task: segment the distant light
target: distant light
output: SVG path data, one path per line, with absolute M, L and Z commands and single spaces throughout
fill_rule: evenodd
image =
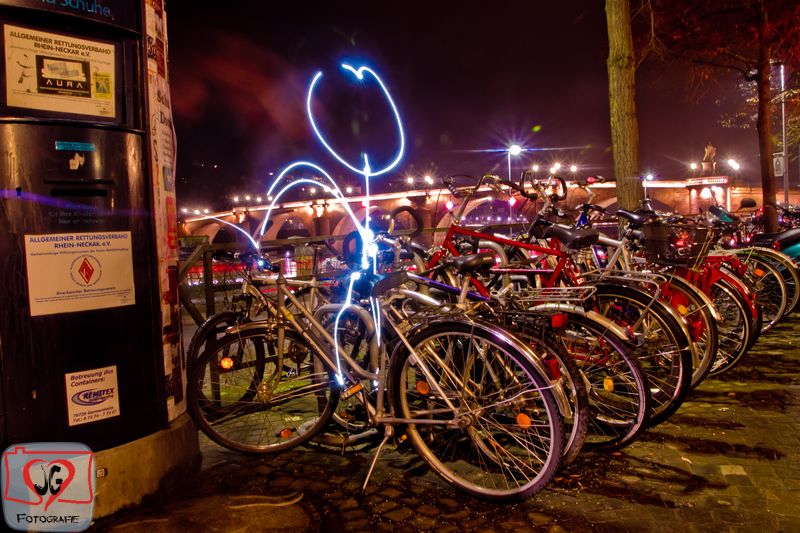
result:
M 182 208 L 182 213 L 187 213 L 189 212 L 188 208 Z
M 213 168 L 217 169 L 215 168 L 218 168 L 218 166 L 219 165 L 215 164 L 214 163 Z
M 195 209 L 193 213 L 196 215 L 199 215 L 200 214 L 200 210 L 199 209 Z
M 244 197 L 245 201 L 249 201 L 251 200 L 251 196 L 249 195 L 247 195 Z
M 698 167 L 697 163 L 694 163 L 694 162 L 690 164 L 690 169 L 692 170 L 696 170 Z
M 520 154 L 522 152 L 522 148 L 519 145 L 515 144 L 509 147 L 508 152 L 512 155 L 516 156 Z
M 272 176 L 274 175 L 274 172 L 269 172 L 269 175 Z
M 203 209 L 203 213 L 206 214 L 210 213 L 209 212 L 209 209 Z
M 238 203 L 239 201 L 239 196 L 234 196 L 233 198 L 233 202 Z
M 269 197 L 268 195 L 268 201 L 272 202 L 274 198 L 272 198 L 274 197 L 270 195 Z
M 345 189 L 347 194 L 351 194 L 353 192 L 353 188 L 349 186 Z
M 538 172 L 540 168 L 538 164 L 534 164 L 532 168 L 532 169 L 534 172 Z
M 311 187 L 309 190 L 310 194 L 316 194 L 317 190 L 315 187 Z
M 728 159 L 727 163 L 728 163 L 729 166 L 735 170 L 739 170 L 740 168 L 740 164 L 736 161 L 733 159 Z
M 445 205 L 448 211 L 452 210 L 455 204 L 452 201 L 448 200 Z
M 652 181 L 654 179 L 654 175 L 652 174 L 647 174 L 645 177 L 646 180 L 648 181 Z
M 427 184 L 432 185 L 433 183 L 433 179 L 430 175 L 426 175 L 424 178 L 424 180 Z
M 323 192 L 328 193 L 330 193 L 331 190 L 330 189 L 328 186 L 323 186 Z
M 556 166 L 552 166 L 549 170 L 550 174 L 555 174 L 557 172 L 558 168 Z
M 508 202 L 511 207 L 515 206 L 517 202 L 516 198 L 512 197 L 510 197 L 508 201 Z
M 409 184 L 414 184 L 414 178 L 410 176 L 406 178 L 406 182 Z
M 558 162 L 556 162 L 553 166 L 553 168 L 557 171 L 561 168 L 561 164 Z
M 256 199 L 256 201 L 260 203 L 262 202 L 262 198 L 261 196 L 257 196 Z
M 578 168 L 576 164 L 575 166 L 574 164 L 570 166 L 570 171 L 573 173 L 577 172 Z

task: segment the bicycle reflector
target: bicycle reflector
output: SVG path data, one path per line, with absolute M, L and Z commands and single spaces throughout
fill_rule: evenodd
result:
M 230 370 L 234 365 L 234 360 L 230 357 L 225 357 L 221 358 L 218 363 L 221 369 L 226 370 Z
M 519 413 L 516 417 L 516 420 L 519 427 L 526 430 L 532 426 L 532 422 L 531 418 L 527 415 L 523 413 Z
M 554 328 L 562 328 L 566 326 L 568 321 L 568 315 L 565 313 L 556 313 L 551 316 L 551 326 Z

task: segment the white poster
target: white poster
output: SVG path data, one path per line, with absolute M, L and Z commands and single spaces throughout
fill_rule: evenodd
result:
M 131 231 L 111 232 L 25 235 L 25 243 L 29 297 L 31 316 L 36 316 L 123 306 L 135 304 L 132 256 Z
M 116 365 L 108 367 L 65 374 L 69 427 L 113 417 L 120 415 L 119 402 L 119 397 Z
M 115 118 L 115 45 L 102 42 L 86 40 L 53 33 L 39 31 L 5 24 L 4 31 L 6 80 L 6 98 L 7 106 L 66 113 Z

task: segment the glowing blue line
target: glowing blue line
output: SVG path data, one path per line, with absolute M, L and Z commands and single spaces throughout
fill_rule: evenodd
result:
M 334 347 L 337 371 L 336 377 L 339 385 L 344 385 L 344 381 L 341 369 L 341 364 L 340 360 L 338 335 L 339 327 L 338 327 L 340 319 L 343 313 L 350 307 L 352 298 L 352 293 L 354 282 L 361 278 L 361 272 L 353 272 L 351 275 L 349 284 L 345 300 L 347 301 L 337 314 L 334 323 Z
M 328 181 L 334 197 L 339 199 L 344 209 L 354 222 L 360 234 L 362 233 L 362 227 L 338 185 L 335 181 L 324 169 L 313 163 L 305 161 L 297 161 L 284 168 L 275 179 L 267 192 L 270 197 L 280 181 L 290 170 L 304 166 L 311 168 L 323 175 Z M 259 231 L 261 237 L 264 234 L 269 218 L 270 213 L 277 203 L 278 196 L 273 199 Z M 284 187 L 281 194 L 288 189 Z
M 232 227 L 241 233 L 245 235 L 252 244 L 256 252 L 260 251 L 259 250 L 259 246 L 257 242 L 253 238 L 250 234 L 245 231 L 237 226 L 233 224 L 214 216 L 208 216 L 204 219 L 212 219 L 223 223 Z
M 399 136 L 399 147 L 394 160 L 382 169 L 372 172 L 370 168 L 360 169 L 347 162 L 327 141 L 315 121 L 311 105 L 314 92 L 319 81 L 323 75 L 321 71 L 316 73 L 309 86 L 306 104 L 307 116 L 314 132 L 321 143 L 329 153 L 343 165 L 352 171 L 367 178 L 384 174 L 398 165 L 403 156 L 405 147 L 405 137 L 399 112 L 388 90 L 379 76 L 368 67 L 362 66 L 357 69 L 347 64 L 341 64 L 342 69 L 355 75 L 358 80 L 364 81 L 364 72 L 369 73 L 379 85 L 392 110 Z

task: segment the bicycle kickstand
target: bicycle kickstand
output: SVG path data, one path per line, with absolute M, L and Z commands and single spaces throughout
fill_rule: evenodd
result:
M 362 494 L 365 493 L 367 485 L 370 479 L 373 472 L 379 456 L 384 446 L 393 435 L 393 427 L 388 424 L 385 428 L 385 433 L 383 438 L 377 448 L 374 455 L 369 468 L 366 474 L 361 490 L 362 490 Z

